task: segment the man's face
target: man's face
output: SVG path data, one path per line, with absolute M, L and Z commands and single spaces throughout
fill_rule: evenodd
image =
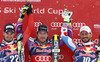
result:
M 38 40 L 42 43 L 43 43 L 47 40 L 48 36 L 48 33 L 46 31 L 42 31 L 42 30 L 37 33 Z
M 89 42 L 91 40 L 92 34 L 85 31 L 82 31 L 80 34 L 81 40 L 85 43 Z
M 15 34 L 16 33 L 12 32 L 8 31 L 10 32 L 4 32 L 3 34 L 6 41 L 8 42 L 12 41 L 15 35 Z

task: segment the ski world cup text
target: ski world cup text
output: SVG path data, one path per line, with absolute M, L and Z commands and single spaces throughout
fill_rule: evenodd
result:
M 63 9 L 59 9 L 51 8 L 46 9 L 48 8 L 34 8 L 33 11 L 34 14 L 43 14 L 47 13 L 53 15 L 61 15 L 63 11 Z M 7 7 L 2 8 L 1 6 L 0 9 L 0 14 L 2 12 L 7 14 L 8 13 L 17 13 L 19 9 L 20 12 L 21 6 L 20 8 L 12 7 L 7 6 Z
M 4 13 L 16 13 L 16 8 L 15 7 L 13 8 L 9 7 L 5 7 L 4 9 Z

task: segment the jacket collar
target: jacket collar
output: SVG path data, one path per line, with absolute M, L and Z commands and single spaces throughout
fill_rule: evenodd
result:
M 87 45 L 91 45 L 95 43 L 91 40 L 92 41 L 90 41 L 86 43 L 82 42 L 82 45 L 86 46 Z
M 13 44 L 14 42 L 14 40 L 10 41 L 12 42 L 7 42 L 7 41 L 3 39 L 2 44 L 9 45 Z
M 40 41 L 36 40 L 38 41 L 34 41 L 39 45 L 44 45 L 51 42 L 50 41 L 50 40 L 45 41 L 44 43 L 40 44 Z

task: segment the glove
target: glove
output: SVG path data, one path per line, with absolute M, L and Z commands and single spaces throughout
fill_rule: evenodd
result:
M 31 14 L 32 12 L 33 14 L 32 10 L 33 6 L 32 7 L 31 3 L 27 11 L 27 15 Z
M 22 41 L 23 37 L 23 36 L 20 32 L 17 36 L 17 41 Z
M 25 3 L 25 5 L 21 8 L 19 17 L 20 19 L 24 19 L 24 16 L 28 9 L 29 9 L 30 3 Z
M 71 18 L 72 12 L 71 12 L 66 9 L 65 10 L 62 14 L 63 19 L 64 17 L 64 22 L 69 23 L 71 23 Z

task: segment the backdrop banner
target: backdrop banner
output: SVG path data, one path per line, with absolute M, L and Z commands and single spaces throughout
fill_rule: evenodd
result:
M 34 39 L 36 36 L 37 27 L 42 24 L 47 25 L 49 29 L 49 34 L 50 40 L 54 34 L 58 34 L 60 37 L 60 30 L 63 22 L 63 18 L 62 18 L 61 14 L 64 10 L 65 8 L 72 12 L 73 12 L 72 19 L 73 35 L 73 42 L 77 43 L 75 42 L 81 43 L 80 34 L 79 36 L 79 31 L 80 27 L 84 26 L 86 25 L 90 27 L 92 31 L 92 40 L 97 43 L 100 32 L 100 0 L 84 0 L 86 1 L 82 0 L 0 0 L 0 35 L 1 33 L 0 38 L 0 42 L 2 42 L 3 36 L 4 25 L 9 22 L 13 23 L 15 27 L 16 25 L 16 23 L 18 19 L 21 7 L 25 4 L 23 3 L 30 2 L 33 6 L 33 10 L 34 26 L 34 30 L 32 34 L 31 35 Z M 64 43 L 64 45 L 60 47 L 61 51 L 59 57 L 60 62 L 73 62 L 74 58 L 74 54 Z M 28 49 L 26 45 L 25 47 L 25 62 L 30 62 L 30 59 Z M 25 14 L 25 17 L 23 23 L 23 30 L 25 30 L 27 25 L 27 14 Z

